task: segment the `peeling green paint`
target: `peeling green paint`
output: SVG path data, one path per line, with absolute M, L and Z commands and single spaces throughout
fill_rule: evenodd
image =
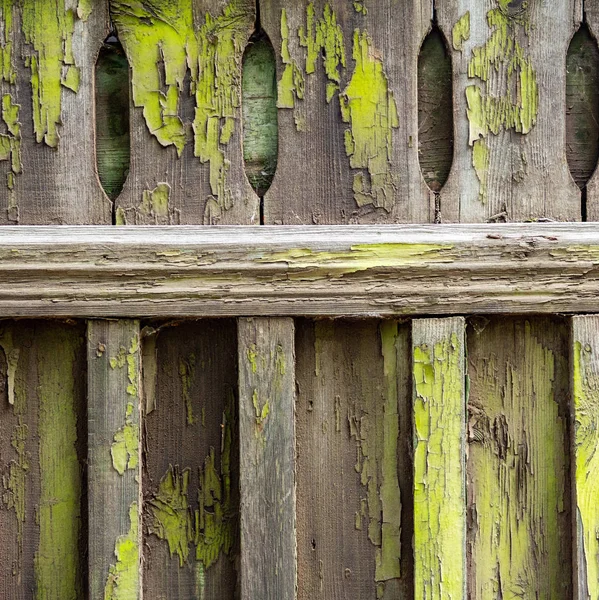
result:
M 139 561 L 138 514 L 138 502 L 133 502 L 130 506 L 129 510 L 130 528 L 128 533 L 118 538 L 115 545 L 115 551 L 116 563 L 110 567 L 105 587 L 104 600 L 128 600 L 137 597 L 139 585 Z
M 400 126 L 396 103 L 388 84 L 382 61 L 375 51 L 367 33 L 356 29 L 354 33 L 353 52 L 355 68 L 348 85 L 340 96 L 341 109 L 343 121 L 350 124 L 350 128 L 345 131 L 345 147 L 352 168 L 362 170 L 354 175 L 353 191 L 356 202 L 359 206 L 370 204 L 390 212 L 394 201 L 395 177 L 391 168 L 393 141 L 392 131 Z
M 131 340 L 129 349 L 128 350 L 123 346 L 120 347 L 118 353 L 109 359 L 109 364 L 112 369 L 123 369 L 126 365 L 128 381 L 126 390 L 128 395 L 138 398 L 139 390 L 139 375 L 138 371 L 139 355 L 139 339 L 136 334 Z
M 80 339 L 67 328 L 57 327 L 44 329 L 36 338 L 38 369 L 39 418 L 38 423 L 40 490 L 37 518 L 39 525 L 39 542 L 34 561 L 37 600 L 59 599 L 66 600 L 76 600 L 82 597 L 79 543 L 81 516 L 81 468 L 76 447 L 77 438 L 76 383 L 73 373 L 73 366 L 77 356 L 81 351 Z
M 91 14 L 93 9 L 93 0 L 79 0 L 77 10 L 77 17 L 83 21 L 87 21 Z
M 181 357 L 179 364 L 179 374 L 181 378 L 182 388 L 182 393 L 186 409 L 186 420 L 188 425 L 193 425 L 195 422 L 195 418 L 193 412 L 193 405 L 191 397 L 191 388 L 195 377 L 196 357 L 194 353 L 191 353 L 186 360 Z
M 113 466 L 120 475 L 124 474 L 126 470 L 136 470 L 139 460 L 139 425 L 133 422 L 132 416 L 134 409 L 133 403 L 129 402 L 126 409 L 125 425 L 116 432 L 111 447 L 111 453 Z
M 486 202 L 487 186 L 487 174 L 490 157 L 488 145 L 484 141 L 490 133 L 497 135 L 502 131 L 512 130 L 526 136 L 535 125 L 538 111 L 538 88 L 536 74 L 531 61 L 518 39 L 521 34 L 528 35 L 530 29 L 529 8 L 525 2 L 522 10 L 516 13 L 509 12 L 507 0 L 496 0 L 497 7 L 487 12 L 487 21 L 492 33 L 485 44 L 474 48 L 468 66 L 468 78 L 477 79 L 481 82 L 466 87 L 467 112 L 469 123 L 469 142 L 473 149 L 473 165 L 480 182 L 479 199 Z M 461 49 L 465 25 L 465 14 L 454 27 L 454 48 L 457 32 Z M 502 89 L 501 94 L 493 94 L 491 90 Z M 514 171 L 524 170 L 517 167 Z M 498 81 L 505 82 L 499 86 Z
M 468 40 L 470 36 L 470 11 L 467 11 L 455 24 L 452 30 L 452 45 L 455 50 L 460 51 L 463 49 L 463 42 Z
M 195 115 L 191 125 L 194 141 L 194 154 L 203 163 L 209 163 L 211 191 L 219 207 L 226 210 L 232 206 L 232 198 L 227 182 L 228 164 L 222 147 L 229 143 L 234 131 L 240 105 L 240 67 L 246 38 L 253 23 L 253 7 L 245 0 L 231 0 L 216 18 L 206 12 L 202 24 L 197 27 L 192 0 L 168 0 L 161 2 L 132 3 L 128 0 L 111 0 L 111 13 L 131 66 L 133 99 L 135 106 L 143 108 L 143 114 L 149 131 L 163 147 L 174 146 L 180 156 L 191 135 L 190 126 L 181 119 L 181 95 L 187 92 L 185 81 L 188 75 L 191 82 L 189 92 L 195 99 Z
M 414 415 L 414 533 L 415 555 L 415 597 L 424 599 L 463 598 L 466 590 L 465 569 L 465 488 L 464 457 L 465 401 L 463 391 L 463 367 L 460 363 L 463 343 L 455 332 L 448 335 L 431 345 L 417 345 L 413 347 Z M 451 563 L 452 569 L 444 568 Z
M 366 6 L 365 4 L 365 0 L 353 0 L 353 6 L 355 11 L 360 14 L 365 15 L 366 15 L 368 11 Z
M 304 91 L 305 85 L 304 76 L 301 70 L 297 64 L 292 58 L 289 49 L 289 30 L 286 9 L 282 9 L 281 20 L 281 36 L 282 40 L 281 51 L 281 59 L 285 67 L 281 78 L 278 84 L 278 97 L 277 106 L 281 108 L 293 109 L 296 104 L 296 98 L 300 100 L 304 98 Z
M 586 589 L 585 599 L 590 600 L 599 600 L 599 505 L 597 501 L 599 497 L 599 454 L 597 450 L 599 443 L 599 375 L 595 350 L 590 344 L 583 344 L 576 340 L 574 344 L 573 373 L 574 416 L 575 424 L 574 430 L 576 503 L 577 518 L 580 538 L 578 542 L 579 548 L 578 559 L 579 589 Z

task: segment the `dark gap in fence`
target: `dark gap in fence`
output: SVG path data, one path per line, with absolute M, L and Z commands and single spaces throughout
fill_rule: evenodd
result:
M 570 171 L 575 182 L 582 189 L 582 218 L 586 221 L 586 200 L 585 187 L 594 172 L 599 156 L 599 49 L 596 41 L 584 23 L 572 38 L 567 55 L 566 96 L 566 153 Z
M 453 149 L 453 114 L 452 91 L 452 72 L 451 59 L 444 36 L 435 24 L 423 43 L 418 60 L 418 88 L 419 156 L 421 172 L 429 188 L 434 192 L 439 192 L 447 179 L 452 165 Z
M 246 174 L 250 183 L 261 199 L 271 185 L 276 170 L 278 150 L 277 95 L 276 74 L 275 68 L 276 64 L 274 50 L 270 41 L 264 32 L 260 29 L 258 16 L 256 31 L 250 39 L 243 58 L 242 94 L 244 158 Z
M 111 200 L 116 199 L 123 187 L 129 170 L 130 156 L 129 104 L 129 69 L 125 54 L 116 34 L 112 33 L 105 41 L 100 51 L 96 65 L 96 150 L 98 175 L 105 192 Z

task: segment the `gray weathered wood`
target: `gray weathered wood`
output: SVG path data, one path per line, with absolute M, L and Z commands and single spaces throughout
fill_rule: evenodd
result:
M 419 319 L 412 321 L 412 342 L 414 450 L 414 552 L 415 598 L 426 600 L 437 600 L 466 597 L 466 493 L 465 468 L 466 457 L 465 444 L 466 409 L 465 348 L 465 320 L 461 317 L 440 319 Z
M 255 3 L 251 0 L 178 0 L 131 7 L 127 0 L 110 0 L 111 15 L 131 67 L 131 159 L 129 175 L 122 192 L 116 202 L 116 224 L 259 224 L 259 201 L 244 174 L 241 123 L 241 66 L 243 51 L 255 22 Z
M 257 598 L 267 600 L 294 600 L 296 596 L 295 469 L 295 373 L 294 324 L 292 319 L 270 319 L 259 318 L 238 320 L 239 401 L 241 524 L 241 599 L 246 600 Z
M 4 2 L 0 11 L 2 56 L 4 65 L 0 87 L 3 105 L 0 161 L 0 224 L 110 224 L 113 220 L 111 203 L 100 187 L 96 171 L 94 129 L 94 70 L 97 54 L 108 30 L 108 8 L 106 0 L 77 2 L 58 0 L 13 2 Z
M 134 600 L 140 597 L 140 580 L 141 490 L 140 401 L 140 337 L 139 322 L 132 320 L 98 320 L 88 322 L 87 342 L 88 380 L 88 506 L 89 524 L 88 551 L 90 600 L 114 600 L 125 597 Z
M 277 57 L 279 124 L 279 154 L 275 179 L 265 198 L 265 221 L 269 224 L 313 224 L 431 222 L 435 217 L 429 191 L 421 176 L 418 160 L 418 126 L 417 61 L 419 48 L 431 24 L 432 0 L 410 0 L 405 2 L 377 1 L 318 0 L 310 3 L 287 0 L 263 0 L 260 4 L 261 21 L 274 46 Z M 343 115 L 342 105 L 348 101 L 348 113 Z
M 541 0 L 520 1 L 484 0 L 436 0 L 436 15 L 453 51 L 455 142 L 454 162 L 450 176 L 441 193 L 441 219 L 446 222 L 518 221 L 543 218 L 571 221 L 581 220 L 580 193 L 570 175 L 565 154 L 565 98 L 566 54 L 571 37 L 581 20 L 581 3 L 577 0 L 548 3 Z
M 7 316 L 181 316 L 374 315 L 537 312 L 591 312 L 599 310 L 599 233 L 593 224 L 522 224 L 497 226 L 483 225 L 357 227 L 209 228 L 4 228 L 0 240 L 0 311 Z
M 599 543 L 597 532 L 599 525 L 599 514 L 597 500 L 599 489 L 599 456 L 597 452 L 599 444 L 599 367 L 597 351 L 599 336 L 599 318 L 595 316 L 576 316 L 572 318 L 571 383 L 573 400 L 572 449 L 571 465 L 574 504 L 573 508 L 574 520 L 573 569 L 575 600 L 597 600 L 599 596 Z

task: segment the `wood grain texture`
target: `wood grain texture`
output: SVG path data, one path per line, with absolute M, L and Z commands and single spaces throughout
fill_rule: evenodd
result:
M 576 312 L 597 310 L 599 247 L 599 234 L 592 224 L 519 225 L 443 226 L 229 228 L 40 228 L 4 228 L 0 243 L 0 309 L 6 316 L 218 316 L 345 315 L 374 316 L 378 315 L 537 312 Z
M 153 383 L 155 392 L 152 410 L 145 415 L 143 488 L 144 498 L 143 532 L 144 550 L 143 579 L 144 597 L 154 600 L 219 600 L 238 597 L 236 565 L 238 554 L 239 467 L 237 421 L 237 340 L 235 322 L 231 320 L 211 320 L 176 324 L 149 324 L 144 329 L 144 394 L 149 383 Z M 154 372 L 153 382 L 148 381 Z
M 258 598 L 266 600 L 295 600 L 297 581 L 296 563 L 295 440 L 295 376 L 294 323 L 292 319 L 239 319 L 238 327 L 239 400 L 241 527 L 241 598 Z
M 417 319 L 412 322 L 412 343 L 414 446 L 414 548 L 415 598 L 429 599 L 466 598 L 466 522 L 465 453 L 466 400 L 465 380 L 465 320 L 461 317 L 441 319 Z
M 358 598 L 394 600 L 413 597 L 412 524 L 411 410 L 409 356 L 409 325 L 388 321 L 316 321 L 300 320 L 297 324 L 297 473 L 298 599 Z
M 84 328 L 79 324 L 22 321 L 16 322 L 4 321 L 0 327 L 0 364 L 5 377 L 0 409 L 0 597 L 10 599 L 76 600 L 85 597 L 86 577 L 85 552 L 87 541 L 86 497 L 84 472 L 86 445 L 85 408 L 86 404 Z
M 88 560 L 89 570 L 89 598 L 95 600 L 115 600 L 125 597 L 135 600 L 140 597 L 139 575 L 141 564 L 140 540 L 141 524 L 141 501 L 140 386 L 140 330 L 138 321 L 130 320 L 88 321 L 87 338 L 88 410 L 88 504 L 89 526 Z
M 116 224 L 259 224 L 259 202 L 244 174 L 241 123 L 241 68 L 243 52 L 255 22 L 255 3 L 251 0 L 179 0 L 161 3 L 143 2 L 133 9 L 127 0 L 110 0 L 111 15 L 131 67 L 131 159 L 129 176 L 117 201 Z
M 572 531 L 569 471 L 568 426 L 569 413 L 568 330 L 565 322 L 557 318 L 531 318 L 474 319 L 468 331 L 469 419 L 468 426 L 468 575 L 469 598 L 529 598 L 567 599 L 572 597 L 570 556 Z
M 454 79 L 455 152 L 452 172 L 441 194 L 441 217 L 444 222 L 521 221 L 547 218 L 557 220 L 577 221 L 581 219 L 580 193 L 570 175 L 565 155 L 565 98 L 566 54 L 571 37 L 581 21 L 581 3 L 575 0 L 549 4 L 541 0 L 484 0 L 436 0 L 436 14 L 442 29 L 452 46 Z M 559 190 L 559 198 L 552 194 Z
M 3 104 L 0 137 L 0 224 L 110 224 L 112 220 L 111 203 L 102 191 L 96 172 L 94 134 L 94 68 L 96 57 L 108 28 L 107 1 L 75 3 L 64 0 L 51 0 L 43 2 L 9 0 L 0 9 L 3 66 L 0 87 Z
M 389 0 L 375 2 L 342 0 L 306 2 L 283 0 L 263 0 L 260 4 L 261 22 L 272 42 L 277 56 L 279 123 L 279 155 L 275 179 L 265 198 L 265 223 L 270 224 L 301 224 L 430 222 L 435 218 L 429 191 L 421 176 L 418 160 L 418 118 L 417 63 L 419 48 L 430 26 L 433 2 L 412 0 L 398 4 Z
M 599 422 L 599 372 L 596 349 L 599 330 L 599 318 L 595 316 L 574 316 L 572 320 L 572 331 L 571 340 L 573 411 L 573 453 L 572 478 L 574 506 L 575 539 L 573 547 L 574 559 L 574 587 L 576 600 L 596 600 L 599 596 L 599 540 L 597 534 L 599 523 L 599 511 L 597 505 L 597 499 L 599 491 L 599 479 L 597 475 L 599 468 L 597 451 Z

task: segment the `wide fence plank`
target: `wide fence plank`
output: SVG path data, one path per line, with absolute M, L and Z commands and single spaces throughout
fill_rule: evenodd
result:
M 277 169 L 274 180 L 264 199 L 265 223 L 270 224 L 303 224 L 433 222 L 435 209 L 418 164 L 417 62 L 420 45 L 431 25 L 432 1 L 409 0 L 398 4 L 389 0 L 368 1 L 320 0 L 308 3 L 289 0 L 263 0 L 260 4 L 261 21 L 274 46 L 277 57 L 279 124 L 279 145 Z
M 574 522 L 575 529 L 573 550 L 574 586 L 576 600 L 597 600 L 599 596 L 599 451 L 599 362 L 598 358 L 599 324 L 599 316 L 577 316 L 572 318 L 572 363 L 571 367 L 573 403 L 573 436 L 572 479 L 575 517 Z
M 241 530 L 241 599 L 246 600 L 257 598 L 267 600 L 294 600 L 296 596 L 297 575 L 296 571 L 295 492 L 295 375 L 294 324 L 292 319 L 239 319 L 238 324 L 240 451 Z
M 88 322 L 87 343 L 88 378 L 88 491 L 89 535 L 88 552 L 90 600 L 140 599 L 141 533 L 141 474 L 142 470 L 140 436 L 140 330 L 138 320 L 98 320 Z
M 433 600 L 466 597 L 466 527 L 465 432 L 466 428 L 465 321 L 462 317 L 441 319 L 417 319 L 412 322 L 414 450 L 414 550 L 415 598 Z

